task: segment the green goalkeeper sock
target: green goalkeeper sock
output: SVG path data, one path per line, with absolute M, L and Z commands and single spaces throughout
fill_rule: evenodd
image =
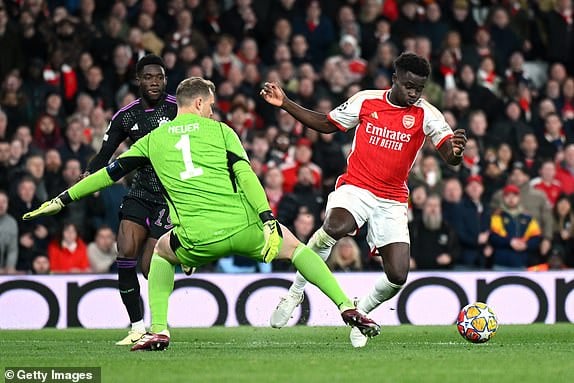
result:
M 292 258 L 292 262 L 295 267 L 303 276 L 306 280 L 315 285 L 336 304 L 341 311 L 354 308 L 354 304 L 343 291 L 335 278 L 325 263 L 320 256 L 301 243 L 295 250 Z
M 173 290 L 174 284 L 175 266 L 170 263 L 155 252 L 152 257 L 149 275 L 148 292 L 152 321 L 151 332 L 158 333 L 167 329 L 167 323 L 168 303 L 170 295 Z

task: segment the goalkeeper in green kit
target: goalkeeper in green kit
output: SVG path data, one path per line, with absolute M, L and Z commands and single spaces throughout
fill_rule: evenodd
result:
M 246 154 L 236 133 L 228 125 L 210 119 L 215 98 L 215 87 L 212 82 L 196 77 L 181 81 L 176 92 L 178 114 L 174 120 L 163 124 L 135 143 L 113 163 L 85 178 L 36 210 L 24 215 L 24 219 L 56 214 L 66 205 L 107 187 L 138 167 L 151 164 L 164 188 L 164 196 L 170 208 L 170 215 L 174 228 L 159 239 L 154 250 L 149 275 L 148 293 L 152 320 L 151 333 L 146 334 L 131 350 L 162 350 L 168 346 L 170 338 L 167 326 L 168 300 L 174 285 L 175 265 L 180 264 L 193 268 L 209 263 L 230 254 L 242 255 L 257 261 L 270 262 L 274 259 L 290 259 L 299 272 L 332 300 L 340 310 L 344 322 L 359 329 L 365 335 L 371 337 L 379 334 L 380 326 L 356 310 L 353 303 L 342 290 L 322 259 L 315 253 L 297 240 L 291 232 L 276 221 L 272 214 L 263 188 L 251 168 Z

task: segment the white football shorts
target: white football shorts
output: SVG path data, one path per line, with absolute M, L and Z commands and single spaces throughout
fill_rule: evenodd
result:
M 401 242 L 410 244 L 410 240 L 408 226 L 408 204 L 378 197 L 369 191 L 352 185 L 342 185 L 334 191 L 329 194 L 326 209 L 339 208 L 343 208 L 352 214 L 359 229 L 368 221 L 367 241 L 372 251 L 388 244 L 393 243 Z

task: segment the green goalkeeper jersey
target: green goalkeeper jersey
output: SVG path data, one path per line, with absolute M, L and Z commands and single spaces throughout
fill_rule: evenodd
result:
M 184 247 L 215 242 L 227 238 L 259 220 L 257 208 L 250 205 L 243 191 L 238 185 L 233 167 L 236 162 L 245 160 L 248 165 L 248 158 L 236 133 L 226 124 L 217 121 L 191 114 L 179 115 L 173 120 L 162 125 L 136 142 L 128 151 L 122 154 L 119 158 L 134 157 L 145 157 L 149 159 L 165 190 L 165 197 L 169 205 L 171 221 L 176 227 L 178 236 Z M 268 210 L 268 205 L 258 210 Z

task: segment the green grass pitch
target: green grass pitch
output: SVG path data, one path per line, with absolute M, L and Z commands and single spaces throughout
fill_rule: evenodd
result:
M 172 382 L 329 382 L 385 382 L 400 383 L 407 382 L 426 383 L 439 382 L 498 383 L 503 382 L 574 383 L 574 324 L 535 324 L 519 326 L 501 326 L 496 337 L 486 344 L 470 344 L 460 337 L 454 326 L 384 326 L 381 336 L 372 339 L 364 349 L 352 349 L 348 340 L 349 329 L 344 327 L 292 327 L 279 330 L 268 328 L 242 327 L 222 328 L 172 329 L 172 342 L 168 350 L 160 352 L 128 352 L 129 348 L 116 346 L 112 343 L 125 335 L 125 330 L 50 329 L 30 331 L 0 331 L 0 365 L 2 374 L 5 367 L 31 366 L 38 367 L 102 367 L 102 382 L 135 382 L 139 383 Z

